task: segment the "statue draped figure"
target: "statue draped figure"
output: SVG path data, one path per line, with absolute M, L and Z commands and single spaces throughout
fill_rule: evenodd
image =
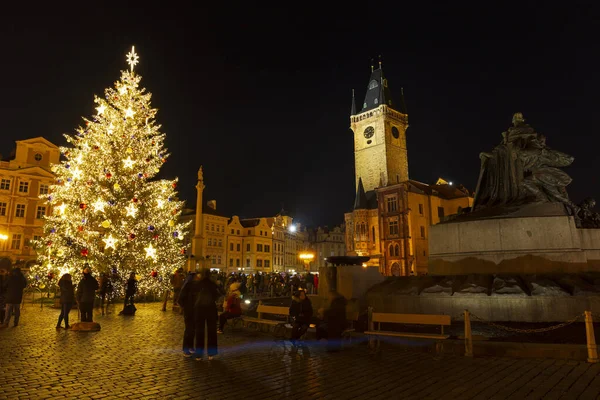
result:
M 516 113 L 513 117 L 513 126 L 506 131 L 502 133 L 503 138 L 501 143 L 490 152 L 480 154 L 481 168 L 474 199 L 473 212 L 486 208 L 521 206 L 526 204 L 537 203 L 563 203 L 568 214 L 577 216 L 579 208 L 572 203 L 565 188 L 571 183 L 571 177 L 559 168 L 569 166 L 575 159 L 571 156 L 547 147 L 545 137 L 537 132 L 525 122 L 522 113 Z

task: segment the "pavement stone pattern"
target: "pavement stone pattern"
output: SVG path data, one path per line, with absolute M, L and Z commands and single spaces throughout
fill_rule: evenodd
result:
M 77 332 L 55 329 L 59 310 L 26 303 L 22 311 L 20 326 L 0 329 L 0 399 L 291 399 L 600 399 L 600 365 L 564 360 L 492 358 L 469 358 L 416 351 L 407 341 L 402 344 L 382 343 L 380 356 L 370 356 L 366 344 L 358 341 L 338 353 L 327 353 L 323 345 L 308 341 L 305 347 L 293 353 L 288 342 L 276 339 L 270 334 L 226 327 L 226 333 L 219 336 L 219 355 L 213 361 L 184 359 L 181 352 L 183 317 L 173 311 L 161 312 L 159 303 L 140 304 L 134 317 L 118 316 L 119 309 L 103 317 L 95 310 L 94 318 L 103 328 L 98 332 Z M 71 314 L 71 322 L 78 322 L 76 309 Z

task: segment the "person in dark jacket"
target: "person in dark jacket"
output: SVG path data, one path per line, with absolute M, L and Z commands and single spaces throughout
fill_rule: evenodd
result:
M 128 306 L 129 305 L 133 306 L 134 304 L 134 296 L 136 295 L 138 288 L 138 283 L 134 272 L 132 272 L 126 284 L 125 299 L 124 304 L 124 308 Z
M 190 273 L 186 278 L 178 298 L 178 303 L 183 310 L 185 328 L 183 338 L 183 349 L 184 357 L 191 357 L 194 347 L 195 332 L 196 328 L 194 306 L 197 297 L 199 285 L 198 287 L 201 276 L 197 273 Z
M 6 281 L 7 283 L 7 270 L 3 268 L 0 268 L 0 327 L 3 323 L 5 318 L 6 307 L 5 290 L 6 292 L 5 285 Z
M 76 296 L 81 314 L 81 322 L 93 322 L 93 308 L 96 291 L 99 287 L 98 281 L 92 276 L 90 268 L 86 266 L 83 271 L 83 277 L 78 284 Z
M 72 307 L 75 300 L 74 286 L 72 282 L 72 278 L 70 274 L 66 273 L 60 279 L 58 283 L 60 290 L 60 296 L 61 312 L 59 316 L 58 321 L 56 328 L 59 329 L 61 328 L 61 324 L 64 318 L 65 324 L 65 329 L 70 329 L 69 320 L 69 313 Z
M 20 268 L 16 267 L 12 271 L 5 284 L 6 315 L 2 327 L 8 327 L 11 317 L 14 312 L 14 326 L 18 326 L 20 315 L 20 306 L 23 296 L 23 291 L 27 286 L 27 280 L 21 272 Z
M 113 287 L 109 274 L 105 272 L 106 273 L 102 273 L 100 280 L 100 285 L 101 305 L 102 315 L 105 315 L 105 302 L 108 296 L 108 300 L 106 304 L 106 309 L 107 311 L 109 306 L 112 295 Z
M 305 290 L 299 290 L 292 299 L 292 303 L 289 310 L 289 314 L 293 319 L 291 339 L 292 343 L 301 338 L 305 334 L 309 327 L 313 314 L 312 304 L 310 300 L 306 295 Z

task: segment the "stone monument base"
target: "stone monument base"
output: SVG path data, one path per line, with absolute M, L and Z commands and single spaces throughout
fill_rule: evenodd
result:
M 458 219 L 430 227 L 429 242 L 429 263 L 428 274 L 433 275 L 478 274 L 518 274 L 563 273 L 600 271 L 600 229 L 577 229 L 573 216 L 554 215 L 547 213 L 541 216 L 496 216 L 485 219 Z
M 101 328 L 100 324 L 96 322 L 80 322 L 72 324 L 70 329 L 74 331 L 99 331 Z

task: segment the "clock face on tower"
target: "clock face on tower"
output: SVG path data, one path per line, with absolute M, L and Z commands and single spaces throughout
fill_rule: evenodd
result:
M 368 139 L 372 137 L 373 136 L 375 131 L 373 127 L 372 126 L 368 126 L 365 130 L 364 133 L 364 137 Z

